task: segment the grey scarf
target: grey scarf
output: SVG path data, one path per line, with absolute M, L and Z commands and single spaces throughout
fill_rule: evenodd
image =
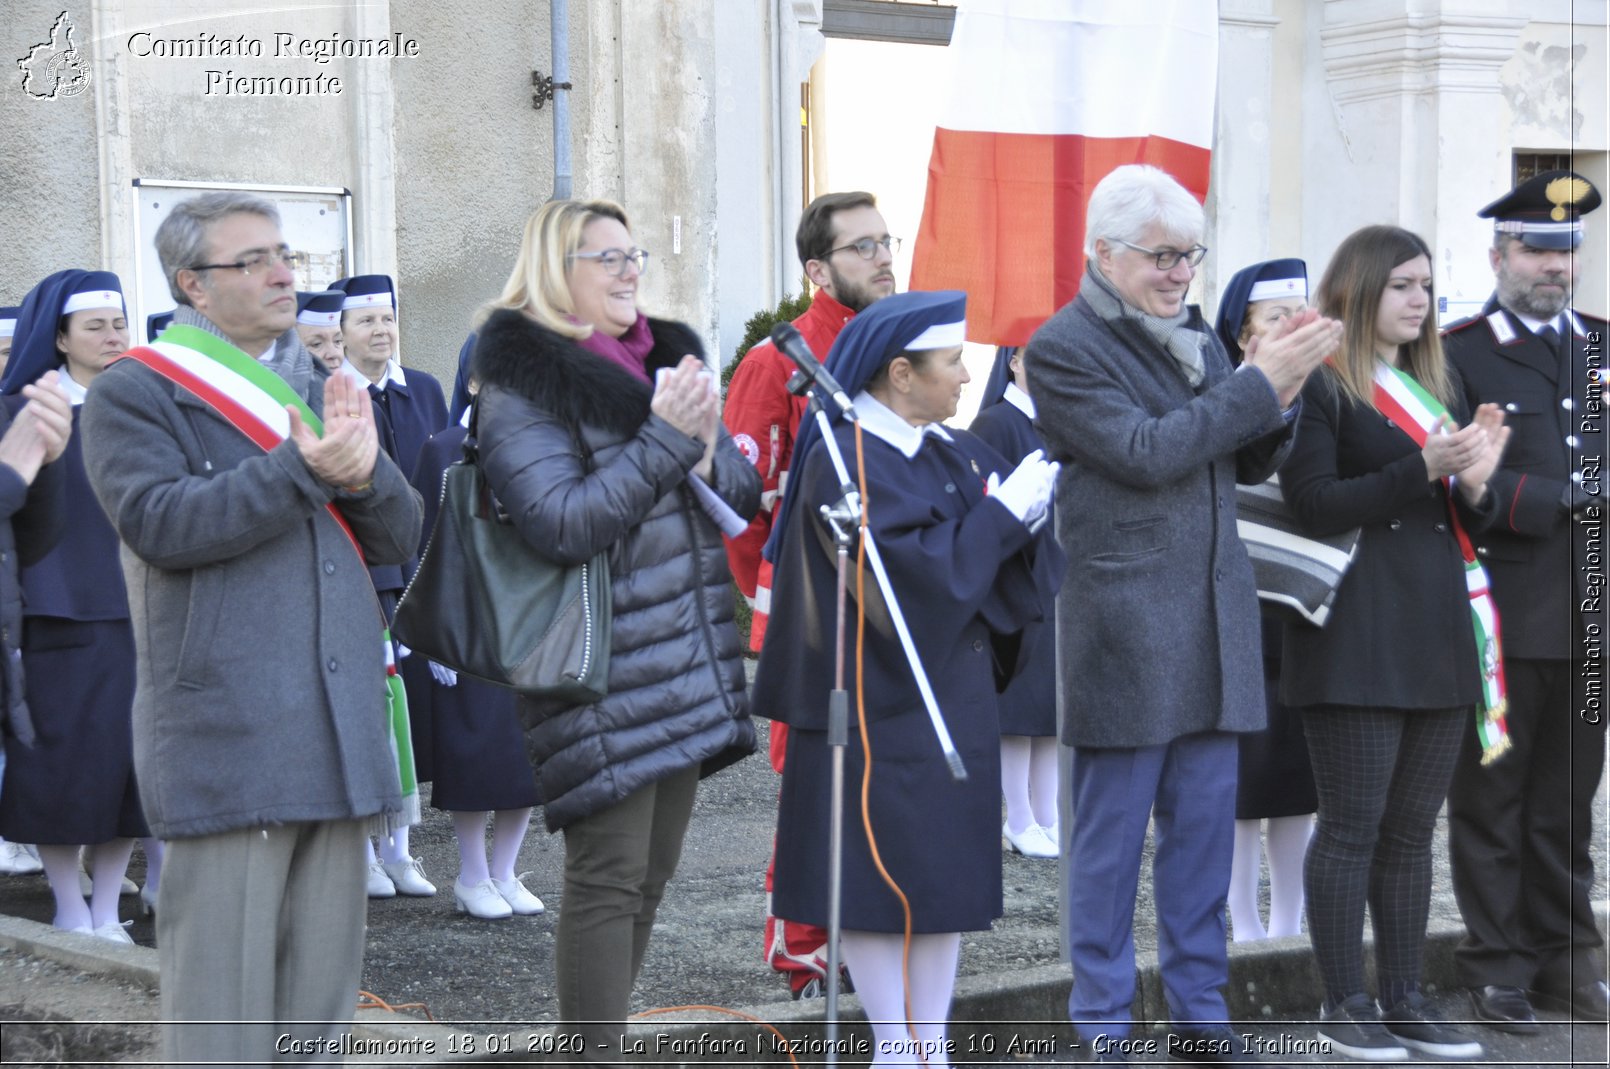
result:
M 294 326 L 278 338 L 270 355 L 259 362 L 280 377 L 307 403 L 314 413 L 322 418 L 324 382 L 329 373 L 322 363 L 316 360 L 300 341 Z M 215 324 L 192 307 L 182 305 L 175 309 L 173 322 L 198 328 L 233 343 Z
M 1185 326 L 1190 314 L 1184 307 L 1178 315 L 1171 317 L 1157 317 L 1144 312 L 1125 301 L 1093 261 L 1088 260 L 1081 284 L 1080 294 L 1103 321 L 1113 321 L 1126 319 L 1138 322 L 1155 342 L 1173 358 L 1192 389 L 1200 386 L 1205 376 L 1203 348 L 1207 335 Z

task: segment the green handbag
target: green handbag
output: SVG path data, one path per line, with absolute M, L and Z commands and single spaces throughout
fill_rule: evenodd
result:
M 445 469 L 440 507 L 419 565 L 397 605 L 392 630 L 400 642 L 433 661 L 489 683 L 515 690 L 524 696 L 571 704 L 593 702 L 607 693 L 612 605 L 607 549 L 580 565 L 562 566 L 536 551 L 503 512 L 475 462 L 474 439 L 466 440 L 466 459 Z

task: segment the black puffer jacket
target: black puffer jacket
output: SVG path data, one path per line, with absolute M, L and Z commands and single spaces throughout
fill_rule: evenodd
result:
M 523 700 L 521 709 L 550 831 L 613 805 L 641 787 L 694 764 L 708 774 L 753 751 L 755 739 L 747 708 L 741 648 L 734 620 L 733 586 L 719 529 L 706 516 L 686 482 L 704 452 L 701 444 L 650 413 L 651 388 L 627 372 L 522 315 L 504 310 L 491 316 L 480 331 L 474 366 L 482 385 L 478 428 L 482 464 L 490 485 L 527 540 L 559 563 L 579 563 L 609 546 L 614 610 L 608 696 L 594 704 L 561 708 Z M 725 439 L 714 457 L 714 490 L 745 520 L 759 508 L 760 485 L 756 469 Z M 646 363 L 650 374 L 703 349 L 694 333 L 678 323 L 651 321 L 656 344 Z M 578 439 L 589 456 L 577 455 Z

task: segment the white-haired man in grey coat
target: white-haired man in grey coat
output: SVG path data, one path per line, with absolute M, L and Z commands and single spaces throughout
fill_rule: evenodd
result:
M 1069 926 L 1074 979 L 1069 1015 L 1100 1060 L 1123 1060 L 1135 990 L 1133 908 L 1148 817 L 1156 822 L 1154 881 L 1162 974 L 1171 1020 L 1169 1053 L 1208 1064 L 1249 1060 L 1227 1026 L 1224 906 L 1231 864 L 1237 753 L 1235 733 L 1265 727 L 1258 612 L 1251 566 L 1236 531 L 1235 483 L 1267 479 L 1290 448 L 1300 385 L 1340 339 L 1340 324 L 1306 313 L 1281 335 L 1253 345 L 1240 368 L 1233 368 L 1210 326 L 1184 298 L 1204 249 L 1202 207 L 1176 180 L 1157 168 L 1130 164 L 1099 182 L 1086 209 L 1086 268 L 1079 295 L 1036 331 L 1025 353 L 1040 433 L 1062 469 L 1057 489 L 1058 536 L 1069 563 L 1057 610 L 1059 689 L 1063 741 L 1073 746 Z

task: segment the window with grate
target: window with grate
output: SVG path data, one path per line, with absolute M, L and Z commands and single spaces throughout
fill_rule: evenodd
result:
M 1517 185 L 1541 173 L 1553 170 L 1572 170 L 1572 154 L 1568 152 L 1562 153 L 1513 153 L 1513 184 Z

